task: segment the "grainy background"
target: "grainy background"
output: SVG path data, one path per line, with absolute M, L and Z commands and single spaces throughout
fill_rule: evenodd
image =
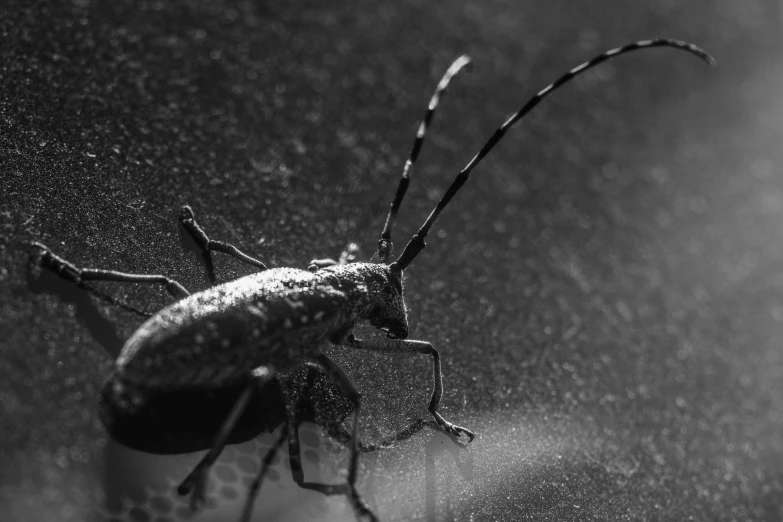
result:
M 646 51 L 620 58 L 564 88 L 513 131 L 477 172 L 438 223 L 427 248 L 406 274 L 406 293 L 412 316 L 411 338 L 431 340 L 443 355 L 446 384 L 443 413 L 480 434 L 466 452 L 429 430 L 380 456 L 363 459 L 360 489 L 382 520 L 780 520 L 783 516 L 783 356 L 778 339 L 783 330 L 783 88 L 781 14 L 776 0 L 530 2 L 492 0 L 355 2 L 96 1 L 48 2 L 6 0 L 0 14 L 0 520 L 86 520 L 93 515 L 106 480 L 107 438 L 97 418 L 97 393 L 123 341 L 139 323 L 138 318 L 71 292 L 41 289 L 27 278 L 28 241 L 39 239 L 79 265 L 172 275 L 192 290 L 207 283 L 195 254 L 184 247 L 176 227 L 176 209 L 188 202 L 213 236 L 243 247 L 274 266 L 305 266 L 311 258 L 337 256 L 346 243 L 356 240 L 369 258 L 425 102 L 442 71 L 461 52 L 474 57 L 472 73 L 456 79 L 431 132 L 397 229 L 398 247 L 419 225 L 454 175 L 503 119 L 559 73 L 606 49 L 642 38 L 675 37 L 694 41 L 716 55 L 721 66 L 711 70 L 690 56 L 669 50 Z M 333 351 L 365 393 L 364 433 L 369 439 L 386 435 L 427 412 L 430 361 Z M 167 302 L 161 291 L 110 284 L 103 289 L 150 310 Z M 226 279 L 248 273 L 239 263 L 220 258 L 217 269 Z

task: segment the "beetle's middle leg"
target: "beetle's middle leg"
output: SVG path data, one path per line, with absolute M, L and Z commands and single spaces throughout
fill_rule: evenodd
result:
M 473 440 L 475 435 L 472 431 L 449 422 L 437 411 L 442 395 L 443 388 L 440 357 L 438 352 L 430 343 L 422 341 L 394 339 L 362 340 L 357 339 L 351 333 L 342 344 L 351 348 L 390 353 L 419 353 L 433 356 L 433 363 L 434 389 L 428 409 L 439 426 L 448 433 L 458 437 L 464 433 L 469 438 L 469 442 Z
M 262 262 L 242 252 L 237 248 L 229 244 L 209 239 L 205 231 L 197 223 L 193 212 L 190 206 L 187 205 L 181 208 L 179 219 L 184 228 L 193 239 L 201 250 L 202 256 L 207 268 L 209 277 L 212 284 L 216 284 L 216 277 L 213 262 L 211 256 L 211 251 L 221 252 L 230 255 L 243 262 L 251 265 L 261 270 L 267 270 L 267 266 Z
M 211 447 L 208 452 L 179 486 L 177 490 L 180 495 L 186 495 L 192 492 L 191 501 L 191 507 L 194 511 L 201 506 L 205 499 L 206 486 L 210 468 L 218 458 L 225 446 L 229 437 L 252 397 L 255 390 L 276 375 L 266 367 L 261 367 L 253 370 L 251 379 L 245 387 L 218 431 Z
M 273 457 L 283 443 L 287 438 L 289 445 L 289 459 L 293 480 L 302 488 L 316 491 L 326 495 L 346 495 L 351 501 L 357 512 L 368 517 L 373 522 L 378 522 L 377 518 L 360 497 L 355 486 L 358 469 L 359 444 L 358 439 L 358 423 L 360 408 L 360 394 L 348 375 L 335 363 L 325 355 L 321 354 L 316 359 L 318 363 L 342 390 L 346 397 L 355 405 L 352 436 L 349 436 L 351 453 L 347 483 L 334 485 L 305 481 L 304 474 L 301 463 L 301 450 L 296 413 L 296 405 L 286 407 L 286 422 L 277 441 L 268 451 L 263 460 L 261 469 L 255 478 L 249 490 L 243 513 L 242 522 L 249 522 L 254 502 L 263 478 L 267 473 Z
M 316 491 L 327 496 L 338 495 L 345 495 L 351 498 L 352 493 L 350 484 L 325 484 L 314 482 L 306 482 L 304 474 L 301 456 L 301 448 L 298 425 L 295 412 L 296 408 L 288 407 L 287 412 L 287 418 L 277 440 L 267 452 L 262 462 L 261 470 L 257 474 L 248 491 L 248 495 L 245 505 L 241 522 L 249 522 L 252 514 L 254 503 L 262 482 L 270 467 L 272 459 L 282 445 L 287 439 L 289 448 L 289 463 L 293 480 L 300 488 Z M 351 436 L 346 434 L 346 445 L 350 444 Z

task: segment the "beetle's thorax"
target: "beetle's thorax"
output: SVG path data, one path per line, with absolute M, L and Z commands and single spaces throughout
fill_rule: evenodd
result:
M 407 311 L 402 292 L 402 271 L 393 269 L 388 265 L 377 263 L 351 263 L 342 265 L 336 265 L 325 268 L 316 272 L 331 286 L 347 294 L 348 301 L 352 303 L 352 310 L 347 312 L 356 320 L 367 320 L 374 326 L 386 332 L 392 337 L 405 338 L 408 333 Z

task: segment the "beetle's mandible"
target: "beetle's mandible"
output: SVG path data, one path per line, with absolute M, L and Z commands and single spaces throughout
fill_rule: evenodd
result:
M 228 244 L 212 240 L 198 224 L 190 207 L 184 207 L 179 220 L 201 249 L 213 287 L 190 294 L 180 283 L 161 275 L 140 275 L 100 269 L 82 269 L 60 257 L 38 241 L 33 243 L 39 264 L 87 290 L 99 293 L 86 284 L 91 281 L 106 281 L 161 284 L 177 300 L 145 321 L 125 344 L 117 360 L 112 381 L 126 408 L 138 407 L 151 391 L 224 386 L 247 383 L 216 436 L 212 448 L 179 487 L 180 494 L 190 494 L 194 508 L 202 504 L 209 470 L 221 452 L 234 425 L 245 408 L 255 386 L 295 369 L 303 360 L 316 362 L 354 404 L 350 463 L 346 491 L 358 513 L 378 520 L 356 491 L 360 395 L 348 375 L 322 351 L 329 344 L 376 352 L 428 354 L 433 360 L 434 388 L 428 410 L 440 428 L 456 438 L 474 439 L 474 432 L 445 420 L 438 410 L 442 394 L 440 353 L 427 341 L 408 340 L 408 316 L 403 294 L 403 273 L 423 248 L 431 226 L 474 169 L 517 121 L 563 84 L 583 72 L 615 56 L 640 49 L 656 47 L 670 47 L 688 52 L 714 65 L 714 59 L 699 47 L 679 40 L 659 39 L 639 41 L 604 53 L 571 70 L 531 98 L 498 129 L 458 175 L 424 223 L 397 259 L 392 261 L 391 229 L 410 181 L 410 175 L 434 112 L 452 77 L 470 61 L 465 55 L 455 60 L 439 83 L 418 131 L 378 243 L 379 263 L 351 262 L 348 254 L 339 261 L 313 260 L 308 269 L 272 268 Z M 215 284 L 211 252 L 223 252 L 257 268 L 261 271 L 224 284 Z M 385 333 L 385 337 L 361 340 L 352 333 L 356 324 L 364 320 Z

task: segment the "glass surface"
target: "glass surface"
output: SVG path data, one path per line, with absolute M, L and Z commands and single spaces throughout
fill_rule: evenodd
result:
M 100 415 L 102 387 L 123 344 L 143 320 L 28 265 L 29 241 L 38 240 L 78 266 L 167 275 L 195 292 L 209 285 L 198 251 L 176 223 L 179 208 L 189 203 L 207 233 L 273 265 L 306 268 L 311 258 L 336 258 L 349 242 L 359 243 L 362 259 L 371 259 L 399 176 L 432 89 L 450 62 L 465 52 L 473 58 L 472 72 L 456 78 L 431 128 L 393 234 L 398 253 L 455 175 L 504 119 L 558 75 L 605 50 L 639 39 L 670 36 L 695 42 L 716 56 L 720 65 L 714 70 L 690 56 L 667 49 L 641 51 L 603 65 L 554 94 L 513 130 L 477 170 L 434 226 L 427 247 L 404 274 L 411 338 L 430 341 L 442 355 L 444 377 L 443 416 L 478 435 L 464 448 L 433 427 L 427 408 L 432 388 L 431 357 L 363 353 L 335 347 L 326 352 L 350 374 L 363 396 L 359 435 L 366 444 L 381 442 L 421 418 L 428 424 L 392 447 L 361 455 L 357 490 L 380 520 L 780 520 L 783 494 L 783 358 L 779 340 L 783 331 L 783 87 L 781 17 L 778 2 L 509 2 L 505 1 L 340 3 L 298 2 L 8 2 L 0 10 L 0 500 L 0 520 L 239 520 L 249 480 L 282 428 L 281 416 L 250 407 L 243 441 L 232 441 L 212 470 L 209 507 L 194 516 L 175 489 L 208 447 L 222 410 L 204 398 L 181 397 L 168 407 L 182 416 L 182 438 L 172 441 L 134 421 L 136 441 L 158 446 L 142 452 L 110 437 Z M 341 495 L 331 498 L 297 486 L 285 442 L 259 492 L 253 520 L 353 520 L 352 508 Z M 300 422 L 300 452 L 306 481 L 345 483 L 350 452 L 311 417 Z M 96 282 L 97 289 L 143 310 L 156 311 L 170 302 L 161 287 Z M 224 282 L 254 271 L 233 258 L 215 254 L 216 273 Z M 350 430 L 352 410 L 334 396 L 315 395 L 337 403 L 337 425 Z M 383 335 L 364 327 L 364 339 Z

